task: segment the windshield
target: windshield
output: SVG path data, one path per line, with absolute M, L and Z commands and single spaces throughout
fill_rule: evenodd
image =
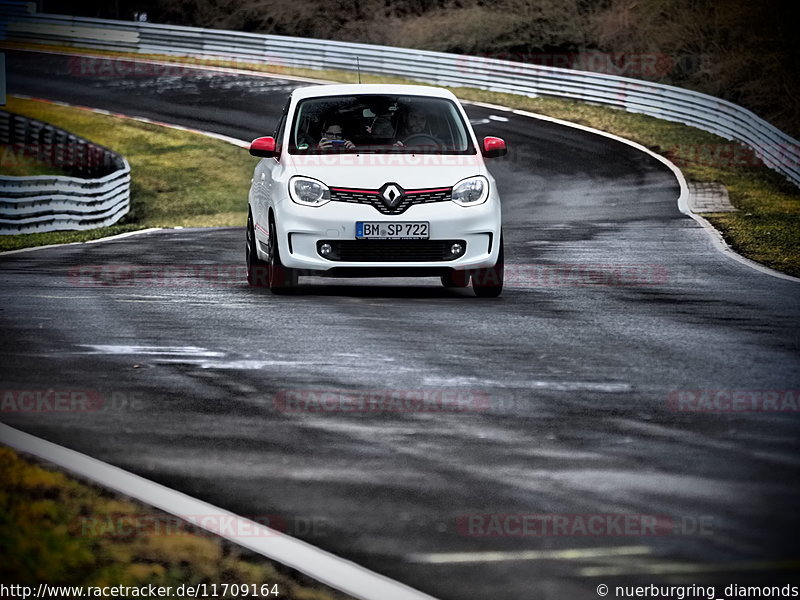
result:
M 298 103 L 290 133 L 289 152 L 293 154 L 313 154 L 342 152 L 365 153 L 407 153 L 474 154 L 475 150 L 460 112 L 454 102 L 448 99 L 418 96 L 366 95 L 354 95 L 306 99 Z

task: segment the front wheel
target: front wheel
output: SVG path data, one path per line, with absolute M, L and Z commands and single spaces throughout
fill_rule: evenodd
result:
M 269 256 L 267 273 L 268 279 L 268 287 L 273 294 L 278 294 L 290 292 L 298 285 L 298 274 L 296 269 L 288 268 L 283 265 L 281 261 L 275 223 L 271 221 L 269 227 L 269 240 L 268 244 L 269 252 Z
M 472 274 L 472 285 L 474 293 L 478 297 L 497 297 L 502 293 L 504 278 L 504 244 L 502 235 L 501 233 L 498 259 L 496 263 L 493 267 L 478 269 Z
M 247 278 L 248 284 L 253 287 L 266 287 L 268 283 L 268 263 L 259 259 L 256 249 L 256 241 L 252 216 L 249 212 L 248 216 L 246 232 L 246 256 Z

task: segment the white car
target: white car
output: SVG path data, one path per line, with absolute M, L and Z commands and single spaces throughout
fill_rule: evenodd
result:
M 249 153 L 261 158 L 256 167 L 249 195 L 246 259 L 249 284 L 268 287 L 276 294 L 296 287 L 299 275 L 330 276 L 437 276 L 448 287 L 466 287 L 471 280 L 476 296 L 497 297 L 503 286 L 503 244 L 500 201 L 494 180 L 482 159 L 506 154 L 505 141 L 489 136 L 479 142 L 459 101 L 447 90 L 423 86 L 358 84 L 313 86 L 295 90 L 287 101 L 274 135 L 253 140 Z

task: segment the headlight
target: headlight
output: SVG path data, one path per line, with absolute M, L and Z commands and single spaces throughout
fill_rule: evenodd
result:
M 305 177 L 295 177 L 290 180 L 289 187 L 290 197 L 295 203 L 308 206 L 320 206 L 325 204 L 330 201 L 330 191 L 328 187 L 319 181 Z
M 488 199 L 489 185 L 488 180 L 482 176 L 475 176 L 461 181 L 454 186 L 452 193 L 452 200 L 462 206 L 472 206 L 484 203 Z

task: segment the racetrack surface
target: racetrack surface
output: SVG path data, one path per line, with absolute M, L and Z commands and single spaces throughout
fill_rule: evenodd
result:
M 510 144 L 509 157 L 489 162 L 503 200 L 508 285 L 500 299 L 479 300 L 468 290 L 446 290 L 434 279 L 305 280 L 297 296 L 277 296 L 245 285 L 243 228 L 168 230 L 96 244 L 75 245 L 5 256 L 0 259 L 3 386 L 6 390 L 90 390 L 106 397 L 104 409 L 86 412 L 22 412 L 3 409 L 2 421 L 243 515 L 278 515 L 287 532 L 443 599 L 594 599 L 597 584 L 718 584 L 753 582 L 782 584 L 797 577 L 778 562 L 796 558 L 800 414 L 775 412 L 695 413 L 677 410 L 667 400 L 681 390 L 799 390 L 798 285 L 747 268 L 715 250 L 707 232 L 677 209 L 678 183 L 662 163 L 618 141 L 535 119 L 473 106 L 467 108 L 479 135 L 500 135 Z M 66 57 L 8 52 L 8 91 L 162 120 L 246 139 L 271 133 L 287 93 L 297 82 L 183 69 L 176 76 L 79 75 Z M 683 526 L 656 535 L 477 535 L 459 526 L 472 514 L 603 515 L 661 515 Z M 280 400 L 313 391 L 360 391 L 453 392 L 475 401 L 462 411 L 289 411 Z M 190 269 L 199 264 L 218 269 L 213 279 Z M 248 190 L 233 190 L 245 208 Z

